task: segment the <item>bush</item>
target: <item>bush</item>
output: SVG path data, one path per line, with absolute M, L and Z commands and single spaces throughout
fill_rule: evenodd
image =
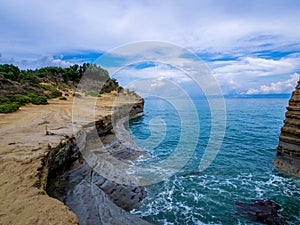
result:
M 54 98 L 62 96 L 62 92 L 56 89 L 55 89 L 53 90 L 52 91 L 52 95 L 51 93 L 52 98 Z
M 47 91 L 51 92 L 51 94 L 47 96 L 49 96 L 49 98 L 54 98 L 62 96 L 62 92 L 58 90 L 52 86 L 43 84 L 39 84 L 40 87 Z
M 67 100 L 67 98 L 63 96 L 64 97 L 60 97 L 59 100 Z
M 5 103 L 10 103 L 10 99 L 7 97 L 0 97 L 0 104 Z
M 17 94 L 16 94 L 12 96 L 7 96 L 9 97 L 11 102 L 15 102 L 19 104 L 20 105 L 25 105 L 27 103 L 31 102 L 31 98 L 25 95 Z
M 32 103 L 36 105 L 43 105 L 48 104 L 47 100 L 47 96 L 45 95 L 39 95 L 32 93 L 27 96 L 30 97 Z
M 26 81 L 28 81 L 32 83 L 37 83 L 38 81 L 38 80 L 37 76 L 35 72 L 31 70 L 26 70 L 28 71 L 24 71 L 22 74 L 22 78 Z
M 19 105 L 15 102 L 11 102 L 13 103 L 4 103 L 0 104 L 0 113 L 8 113 L 16 111 L 19 109 Z

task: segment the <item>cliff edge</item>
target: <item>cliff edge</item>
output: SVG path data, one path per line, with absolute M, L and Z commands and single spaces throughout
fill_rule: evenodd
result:
M 69 92 L 66 100 L 53 99 L 49 100 L 49 104 L 38 106 L 31 104 L 21 107 L 17 112 L 9 114 L 0 114 L 0 213 L 0 224 L 75 224 L 79 224 L 77 216 L 66 206 L 60 201 L 47 195 L 46 188 L 49 184 L 49 174 L 68 166 L 68 162 L 71 162 L 77 159 L 70 159 L 78 149 L 74 136 L 72 122 L 72 115 L 73 93 Z M 121 95 L 123 100 L 120 106 L 137 101 L 139 105 L 143 106 L 143 100 L 127 93 L 120 93 L 113 92 L 101 95 L 95 106 L 96 115 L 95 116 L 96 126 L 99 122 L 99 128 L 109 128 L 109 125 L 101 126 L 100 125 L 111 122 L 104 119 L 113 116 L 112 106 L 115 106 L 115 101 L 116 95 Z M 147 223 L 116 206 L 103 191 L 99 189 L 99 195 L 105 204 L 102 212 L 101 212 L 103 224 L 120 224 L 120 221 L 129 221 L 124 224 L 147 224 Z M 82 101 L 94 101 L 93 96 L 82 96 Z M 92 109 L 82 108 L 82 113 L 88 115 Z
M 290 98 L 288 108 L 287 106 L 287 111 L 285 115 L 284 125 L 281 129 L 281 133 L 279 137 L 279 143 L 274 161 L 274 165 L 283 171 L 291 174 L 296 176 L 300 178 L 300 80 L 298 83 Z

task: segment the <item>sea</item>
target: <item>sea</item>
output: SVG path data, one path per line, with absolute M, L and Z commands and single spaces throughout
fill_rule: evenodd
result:
M 211 107 L 214 101 L 209 101 L 205 98 L 196 98 L 192 99 L 194 111 L 189 108 L 190 100 L 180 99 L 180 111 L 172 101 L 153 97 L 145 98 L 144 115 L 131 121 L 128 129 L 135 142 L 147 152 L 149 159 L 143 159 L 138 163 L 146 165 L 157 161 L 163 161 L 169 158 L 179 145 L 184 144 L 184 148 L 179 150 L 189 152 L 189 158 L 176 173 L 146 186 L 147 194 L 140 207 L 130 212 L 154 224 L 177 225 L 192 224 L 260 224 L 240 214 L 236 206 L 236 202 L 250 203 L 256 200 L 273 200 L 282 207 L 279 213 L 281 218 L 288 224 L 300 224 L 300 180 L 279 171 L 275 168 L 272 162 L 276 153 L 280 131 L 288 103 L 288 98 L 225 98 L 226 114 L 223 140 L 221 140 L 219 148 L 215 150 L 216 156 L 204 170 L 199 171 L 199 164 L 207 148 L 212 132 L 215 121 L 212 117 Z M 192 136 L 195 140 L 190 140 Z

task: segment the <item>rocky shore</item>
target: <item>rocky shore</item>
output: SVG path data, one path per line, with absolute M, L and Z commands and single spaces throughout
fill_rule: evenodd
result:
M 281 133 L 279 137 L 279 143 L 274 161 L 274 165 L 283 171 L 296 176 L 300 178 L 300 81 L 298 81 L 298 85 L 296 87 L 294 92 L 293 92 L 289 102 L 285 116 L 284 125 L 281 129 Z
M 95 138 L 84 129 L 76 135 L 81 135 L 81 144 L 74 136 L 72 126 L 72 109 L 73 97 L 69 97 L 66 101 L 55 99 L 49 101 L 49 105 L 39 106 L 29 105 L 22 107 L 18 112 L 10 114 L 0 114 L 1 119 L 0 140 L 1 146 L 0 161 L 0 197 L 1 201 L 0 208 L 0 224 L 140 224 L 148 224 L 148 223 L 130 214 L 127 210 L 137 207 L 145 195 L 145 191 L 143 187 L 123 185 L 107 179 L 94 171 L 92 167 L 87 163 L 79 150 L 87 146 L 91 148 L 92 144 L 85 145 Z M 121 112 L 124 107 L 130 108 L 130 118 L 134 117 L 143 111 L 143 99 L 131 93 L 122 93 L 122 100 L 116 105 L 115 100 L 117 93 L 110 93 L 101 95 L 96 105 L 95 126 L 106 150 L 119 160 L 133 160 L 143 154 L 137 149 L 124 147 L 117 137 L 112 129 L 112 119 L 114 115 L 113 107 Z M 89 96 L 83 96 L 83 101 L 95 101 Z M 83 108 L 81 113 L 86 113 L 88 109 Z

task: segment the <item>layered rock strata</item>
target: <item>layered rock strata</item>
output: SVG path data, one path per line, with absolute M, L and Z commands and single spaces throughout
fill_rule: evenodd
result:
M 298 81 L 298 85 L 296 87 L 294 92 L 293 92 L 289 102 L 285 116 L 284 125 L 281 129 L 281 133 L 279 137 L 279 143 L 274 161 L 275 166 L 281 170 L 288 173 L 292 174 L 300 178 L 300 81 Z
M 88 200 L 84 195 L 90 191 L 97 197 L 89 209 L 99 218 L 98 224 L 146 224 L 148 223 L 132 215 L 117 205 L 122 205 L 121 201 L 114 203 L 117 191 L 107 188 L 107 192 L 113 192 L 110 197 L 101 187 L 105 184 L 109 186 L 109 182 L 102 183 L 103 179 L 86 167 L 90 166 L 83 161 L 79 150 L 86 146 L 86 140 L 90 138 L 83 126 L 84 122 L 79 127 L 75 138 L 73 130 L 72 113 L 73 99 L 71 91 L 66 101 L 55 99 L 49 100 L 50 105 L 36 106 L 30 104 L 20 108 L 19 112 L 8 114 L 0 114 L 0 201 L 0 224 L 77 224 L 89 216 L 80 205 Z M 54 179 L 65 171 L 69 171 L 69 167 L 78 168 L 77 175 L 69 178 L 89 177 L 82 181 L 82 189 L 76 189 L 73 193 L 74 198 L 79 197 L 77 203 L 73 202 L 79 210 L 76 211 L 77 215 L 61 201 L 50 197 L 46 191 L 53 183 L 59 181 Z M 112 144 L 114 140 L 109 138 L 112 125 L 113 106 L 120 107 L 126 103 L 131 103 L 137 100 L 133 94 L 121 94 L 125 100 L 119 104 L 114 104 L 117 93 L 102 94 L 95 107 L 95 119 L 98 132 L 105 134 L 102 138 L 106 139 L 106 144 Z M 142 109 L 143 103 L 140 97 L 135 107 L 131 107 L 134 115 Z M 115 157 L 131 156 L 127 152 L 116 148 Z M 95 101 L 92 97 L 82 94 L 82 102 Z M 136 199 L 142 197 L 143 189 L 133 189 L 132 192 L 138 192 Z M 89 108 L 82 108 L 82 114 L 90 114 Z M 127 198 L 131 199 L 131 194 L 129 190 Z M 63 189 L 56 185 L 58 191 Z M 88 182 L 91 178 L 96 182 Z M 84 190 L 89 187 L 88 192 Z M 85 174 L 86 170 L 90 173 Z
M 120 120 L 122 124 L 127 120 L 123 120 L 124 116 L 130 119 L 135 117 L 143 112 L 143 99 L 139 99 L 136 103 L 124 104 L 119 107 L 114 107 L 113 114 L 102 117 L 93 124 L 86 124 L 78 135 L 77 140 L 82 140 L 78 146 L 73 146 L 73 140 L 69 139 L 69 144 L 57 146 L 57 148 L 52 150 L 47 159 L 44 167 L 52 170 L 47 172 L 48 178 L 46 188 L 48 193 L 52 196 L 62 201 L 78 216 L 80 224 L 139 224 L 143 225 L 148 223 L 125 212 L 135 208 L 138 208 L 142 200 L 146 195 L 145 188 L 135 185 L 122 184 L 109 179 L 97 172 L 104 169 L 101 164 L 102 160 L 106 160 L 110 163 L 107 158 L 107 154 L 121 161 L 129 162 L 144 154 L 141 150 L 132 145 L 129 147 L 123 144 L 123 140 L 118 139 L 116 134 L 123 127 L 118 124 Z M 93 157 L 91 160 L 96 163 L 92 165 L 90 161 L 85 161 L 89 157 Z M 98 145 L 97 139 L 100 139 L 103 146 Z M 92 130 L 93 125 L 96 130 L 97 136 Z M 126 174 L 123 174 L 121 179 L 126 179 Z M 94 152 L 90 155 L 86 156 L 90 151 Z M 120 174 L 116 174 L 113 176 L 120 176 Z M 112 168 L 109 172 L 113 172 Z

